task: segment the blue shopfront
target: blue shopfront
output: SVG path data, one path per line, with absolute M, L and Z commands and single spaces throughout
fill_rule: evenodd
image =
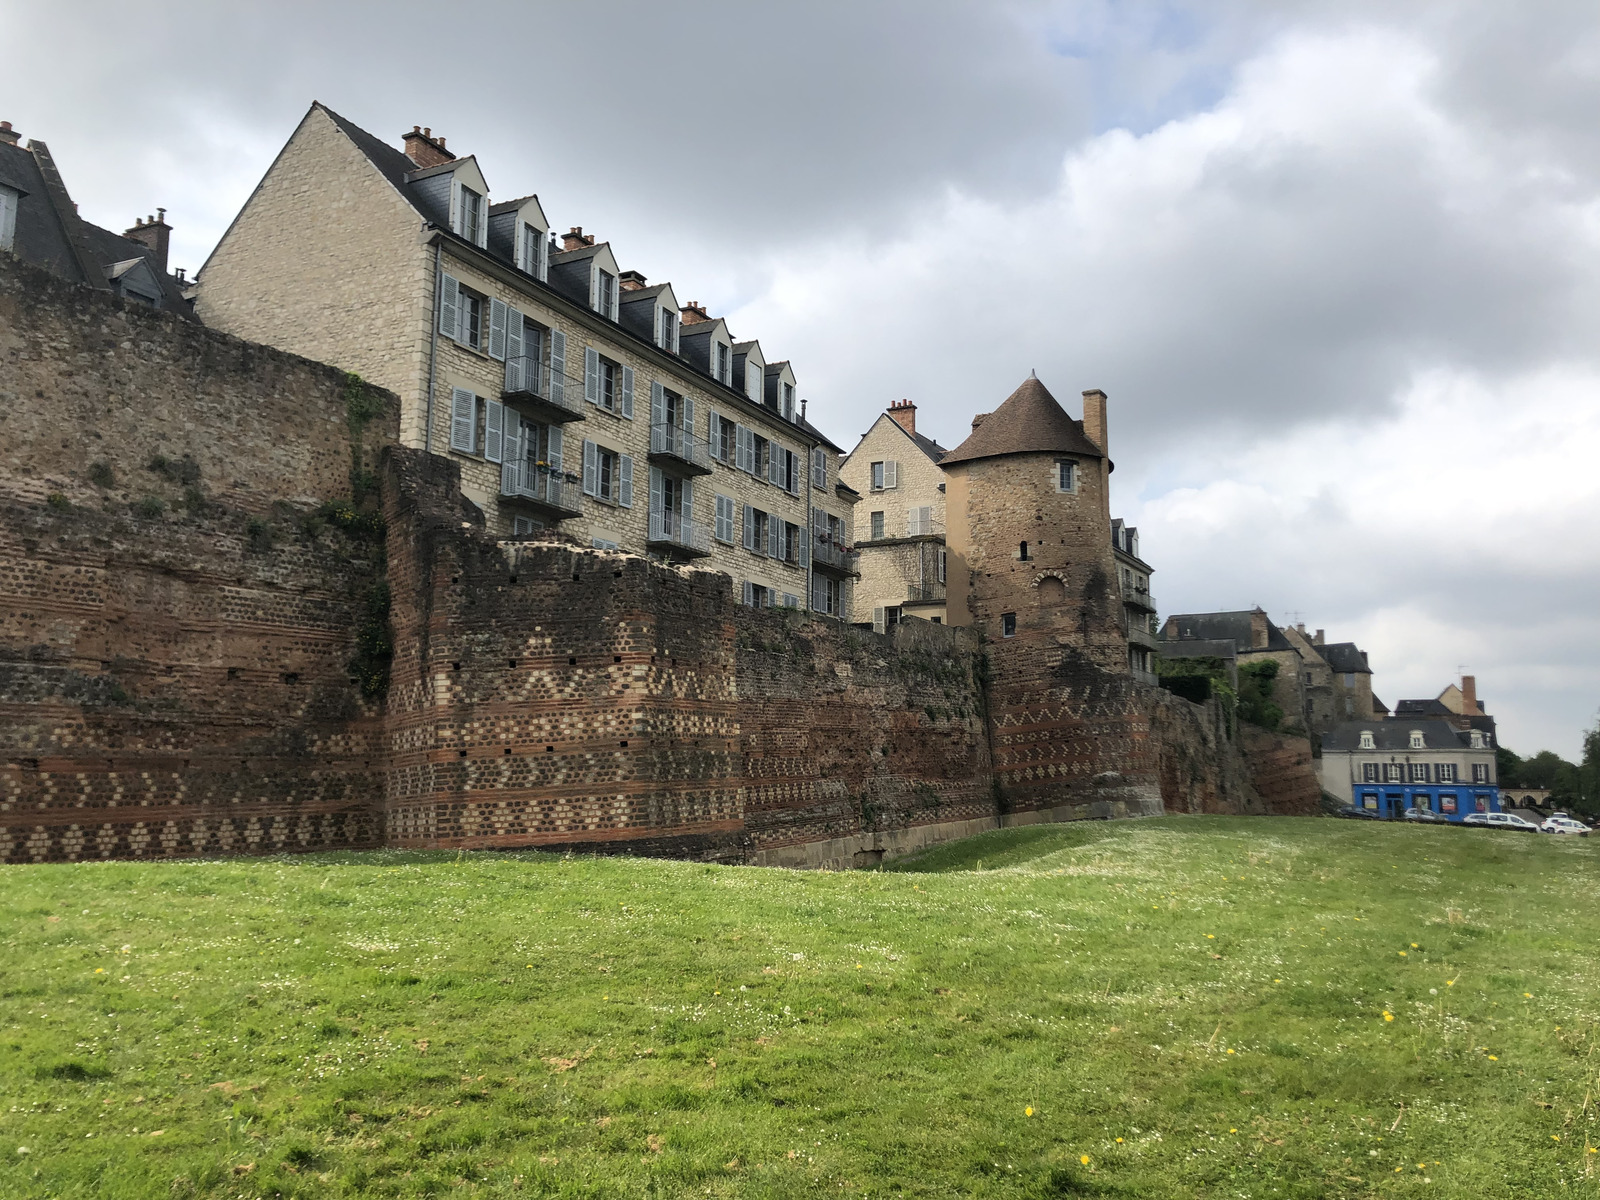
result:
M 1357 784 L 1355 788 L 1355 804 L 1386 819 L 1400 819 L 1406 810 L 1412 808 L 1425 809 L 1451 820 L 1460 821 L 1472 812 L 1501 812 L 1497 786 L 1442 785 L 1430 786 Z

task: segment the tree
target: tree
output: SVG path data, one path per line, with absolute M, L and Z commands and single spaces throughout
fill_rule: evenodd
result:
M 1273 686 L 1279 670 L 1279 663 L 1271 658 L 1243 665 L 1238 668 L 1238 714 L 1241 719 L 1270 730 L 1277 730 L 1283 718 L 1283 710 L 1273 700 Z

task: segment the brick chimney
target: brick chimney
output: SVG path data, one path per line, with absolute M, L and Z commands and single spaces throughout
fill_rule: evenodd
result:
M 892 402 L 887 411 L 889 416 L 909 434 L 916 434 L 916 405 L 908 399 L 904 399 L 898 402 Z
M 1461 678 L 1462 708 L 1462 714 L 1467 716 L 1482 715 L 1477 702 L 1475 676 L 1464 674 Z
M 1085 434 L 1103 453 L 1109 456 L 1107 423 L 1106 394 L 1097 388 L 1083 391 L 1083 425 Z
M 687 326 L 705 322 L 710 320 L 707 310 L 697 300 L 690 300 L 683 307 L 681 311 L 681 325 Z
M 14 131 L 11 121 L 0 121 L 0 143 L 16 145 L 20 142 L 20 135 Z
M 1317 629 L 1312 640 L 1313 645 L 1320 646 L 1325 645 L 1325 629 Z
M 152 252 L 158 271 L 167 273 L 168 256 L 171 228 L 164 220 L 165 208 L 158 208 L 156 215 L 143 219 L 136 218 L 135 226 L 125 231 L 123 236 L 144 246 Z
M 570 227 L 569 233 L 562 235 L 563 251 L 571 251 L 595 246 L 595 237 L 591 235 L 585 235 L 581 226 Z
M 403 141 L 405 153 L 420 170 L 453 161 L 456 157 L 445 149 L 445 137 L 433 138 L 430 128 L 414 126 L 413 131 L 404 135 Z
M 618 278 L 621 289 L 630 291 L 643 290 L 647 285 L 647 278 L 635 270 L 628 270 L 620 273 Z
M 1251 649 L 1266 649 L 1269 643 L 1268 618 L 1264 610 L 1258 607 L 1250 613 L 1251 633 Z

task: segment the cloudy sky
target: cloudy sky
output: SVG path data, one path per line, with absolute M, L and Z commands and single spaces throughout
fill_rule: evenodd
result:
M 1508 746 L 1573 755 L 1600 702 L 1600 16 L 1591 3 L 1232 0 L 1135 4 L 885 2 L 415 5 L 181 2 L 51 5 L 2 0 L 9 54 L 0 116 L 50 145 L 87 217 L 116 228 L 162 204 L 176 227 L 174 263 L 195 269 L 314 98 L 392 141 L 424 123 L 479 161 L 498 196 L 537 191 L 557 228 L 579 225 L 611 241 L 625 267 L 674 284 L 795 365 L 813 417 L 847 448 L 891 399 L 915 399 L 921 428 L 951 446 L 1034 369 L 1074 414 L 1084 387 L 1110 394 L 1116 512 L 1138 525 L 1163 613 L 1260 606 L 1368 649 L 1383 699 L 1434 695 L 1463 668 L 1473 673 Z

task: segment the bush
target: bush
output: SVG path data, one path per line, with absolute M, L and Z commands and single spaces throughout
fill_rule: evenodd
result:
M 53 512 L 68 512 L 72 507 L 70 502 L 64 494 L 57 492 L 49 494 L 47 498 L 47 505 Z
M 1212 697 L 1211 679 L 1204 675 L 1187 675 L 1179 674 L 1162 676 L 1160 685 L 1174 694 L 1197 704 L 1203 704 Z
M 152 457 L 148 464 L 148 469 L 162 476 L 171 482 L 188 487 L 199 483 L 201 476 L 201 471 L 196 461 L 186 453 L 181 459 L 173 460 L 159 454 Z
M 91 482 L 102 488 L 111 488 L 115 482 L 114 472 L 109 464 L 103 461 L 97 461 L 90 466 L 88 476 Z
M 1273 700 L 1273 685 L 1279 670 L 1279 663 L 1269 659 L 1239 666 L 1238 672 L 1238 714 L 1241 719 L 1269 730 L 1277 730 L 1283 718 L 1283 710 Z
M 165 509 L 165 503 L 160 498 L 146 495 L 132 506 L 133 513 L 141 518 L 154 519 L 160 517 Z
M 257 517 L 252 517 L 247 521 L 246 530 L 249 549 L 259 553 L 266 553 L 272 549 L 274 541 L 274 533 L 272 525 L 264 519 Z

